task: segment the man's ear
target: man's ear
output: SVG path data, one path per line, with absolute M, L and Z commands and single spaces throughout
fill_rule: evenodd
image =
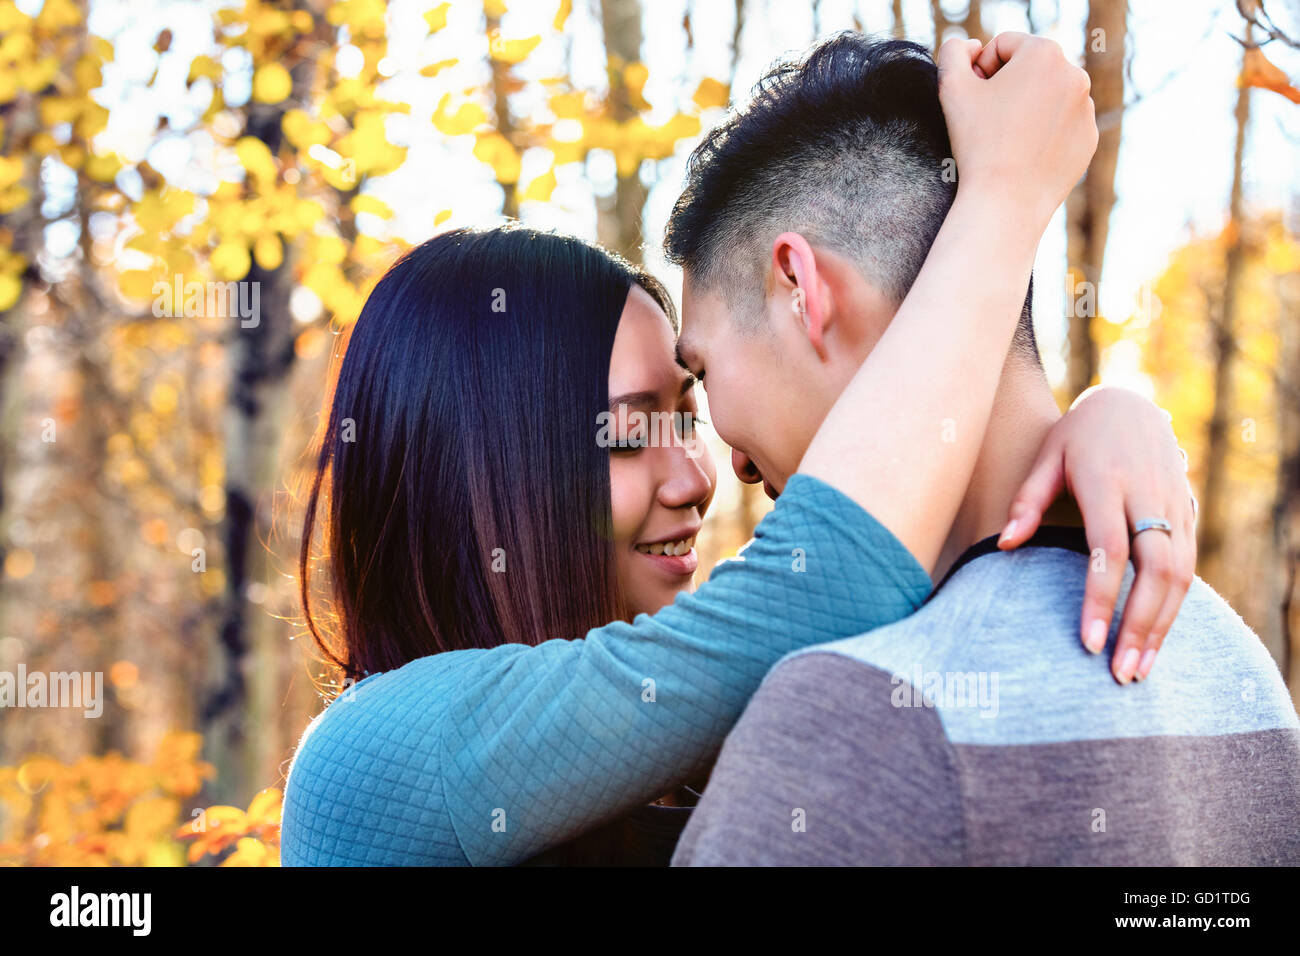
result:
M 790 296 L 792 318 L 800 324 L 812 346 L 822 360 L 827 361 L 829 357 L 824 340 L 824 334 L 831 320 L 831 311 L 828 290 L 818 273 L 817 262 L 810 246 L 803 236 L 794 232 L 784 232 L 773 241 L 772 266 L 777 296 Z

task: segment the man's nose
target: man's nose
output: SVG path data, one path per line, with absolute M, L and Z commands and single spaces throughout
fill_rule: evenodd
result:
M 733 449 L 731 457 L 733 470 L 740 481 L 749 484 L 759 483 L 762 479 L 762 475 L 750 457 L 743 452 Z

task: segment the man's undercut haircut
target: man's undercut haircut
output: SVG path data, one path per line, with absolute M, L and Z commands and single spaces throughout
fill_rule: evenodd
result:
M 774 64 L 754 88 L 750 102 L 708 133 L 688 159 L 685 189 L 675 204 L 666 230 L 665 251 L 670 262 L 689 268 L 693 284 L 721 294 L 746 325 L 757 326 L 772 241 L 788 230 L 852 259 L 867 279 L 900 305 L 918 274 L 956 194 L 956 173 L 938 91 L 938 70 L 927 49 L 915 43 L 843 32 L 816 45 L 802 59 Z M 1012 347 L 1039 361 L 1031 317 L 1032 277 Z M 961 309 L 960 289 L 953 293 L 954 310 Z

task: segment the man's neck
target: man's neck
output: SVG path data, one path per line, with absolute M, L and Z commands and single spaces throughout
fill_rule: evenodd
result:
M 1010 504 L 1032 467 L 1046 435 L 1061 416 L 1042 371 L 1017 355 L 1011 354 L 1004 365 L 984 441 L 981 446 L 972 478 L 933 573 L 934 580 L 939 581 L 965 550 L 985 537 L 1000 533 L 1008 521 Z M 1080 524 L 1077 511 L 1070 500 L 1061 500 L 1044 518 L 1046 523 Z

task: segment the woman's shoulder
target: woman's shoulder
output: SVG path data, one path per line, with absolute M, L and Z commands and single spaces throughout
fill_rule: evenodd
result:
M 455 862 L 462 855 L 443 805 L 442 724 L 448 708 L 466 688 L 465 678 L 478 653 L 456 651 L 419 659 L 394 670 L 373 674 L 346 688 L 311 722 L 301 738 L 286 781 L 282 849 L 285 865 L 413 865 Z

